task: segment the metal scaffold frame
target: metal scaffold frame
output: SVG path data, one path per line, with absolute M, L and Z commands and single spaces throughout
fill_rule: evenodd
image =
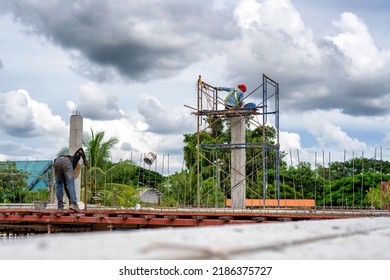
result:
M 244 205 L 249 207 L 247 199 L 246 189 L 250 190 L 249 197 L 260 199 L 264 208 L 266 204 L 266 198 L 270 197 L 276 200 L 279 208 L 280 194 L 280 164 L 279 121 L 279 84 L 263 74 L 261 84 L 245 96 L 244 101 L 251 100 L 256 101 L 255 106 L 226 109 L 224 105 L 224 98 L 220 96 L 219 88 L 203 82 L 200 75 L 197 84 L 197 106 L 196 111 L 192 113 L 197 116 L 197 199 L 197 207 L 206 206 L 211 206 L 210 202 L 205 203 L 204 199 L 211 196 L 214 191 L 214 207 L 221 206 L 221 202 L 217 195 L 222 192 L 228 197 L 233 192 L 235 187 L 232 182 L 231 192 L 227 191 L 226 185 L 234 172 L 242 175 L 238 181 L 243 184 L 245 189 L 243 193 Z M 236 143 L 222 138 L 221 123 L 230 121 L 235 118 L 245 120 L 243 127 L 250 128 L 260 134 L 255 141 Z M 243 167 L 239 170 L 231 170 L 231 163 L 234 159 L 233 151 L 245 149 Z M 274 176 L 273 183 L 275 190 L 274 194 L 268 193 L 270 166 Z M 271 143 L 267 136 L 268 127 L 273 127 L 275 139 Z M 210 180 L 204 183 L 205 174 L 213 173 L 212 188 L 210 188 Z M 228 152 L 232 153 L 231 162 L 223 152 Z M 212 139 L 212 143 L 203 136 L 207 133 Z M 252 153 L 253 155 L 247 161 L 245 154 Z M 229 205 L 229 199 L 222 204 L 224 206 Z M 272 157 L 272 166 L 269 165 Z

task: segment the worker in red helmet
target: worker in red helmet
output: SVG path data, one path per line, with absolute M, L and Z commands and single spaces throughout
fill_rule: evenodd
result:
M 216 88 L 221 91 L 225 91 L 229 92 L 225 99 L 225 108 L 228 109 L 235 108 L 239 108 L 243 106 L 243 102 L 242 101 L 244 97 L 244 93 L 246 92 L 246 86 L 243 84 L 239 84 L 236 88 L 220 87 Z

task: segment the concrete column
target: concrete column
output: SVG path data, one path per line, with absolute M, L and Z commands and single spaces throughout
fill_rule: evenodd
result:
M 245 168 L 246 162 L 246 153 L 244 148 L 240 148 L 236 149 L 231 149 L 231 191 L 232 209 L 245 209 L 246 189 L 246 172 Z M 231 144 L 245 144 L 245 121 L 244 117 L 231 117 Z
M 70 118 L 70 127 L 69 148 L 69 154 L 72 155 L 81 147 L 82 147 L 83 127 L 83 117 L 77 112 L 75 112 Z M 79 177 L 75 179 L 75 187 L 77 199 L 77 201 L 80 201 L 81 183 L 81 173 Z

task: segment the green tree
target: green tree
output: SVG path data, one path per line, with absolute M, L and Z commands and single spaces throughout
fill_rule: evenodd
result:
M 0 162 L 0 202 L 5 203 L 20 203 L 27 202 L 26 197 L 28 193 L 27 183 L 26 182 L 27 174 L 24 173 L 16 168 L 16 162 L 6 161 L 4 162 Z

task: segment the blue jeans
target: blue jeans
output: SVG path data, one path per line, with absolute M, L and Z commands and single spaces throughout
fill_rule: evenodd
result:
M 63 195 L 64 187 L 68 187 L 70 203 L 73 204 L 77 204 L 77 200 L 75 188 L 74 177 L 74 172 L 73 168 L 72 163 L 69 158 L 65 157 L 58 157 L 54 162 L 54 169 L 56 185 L 56 195 L 59 208 L 63 208 Z

